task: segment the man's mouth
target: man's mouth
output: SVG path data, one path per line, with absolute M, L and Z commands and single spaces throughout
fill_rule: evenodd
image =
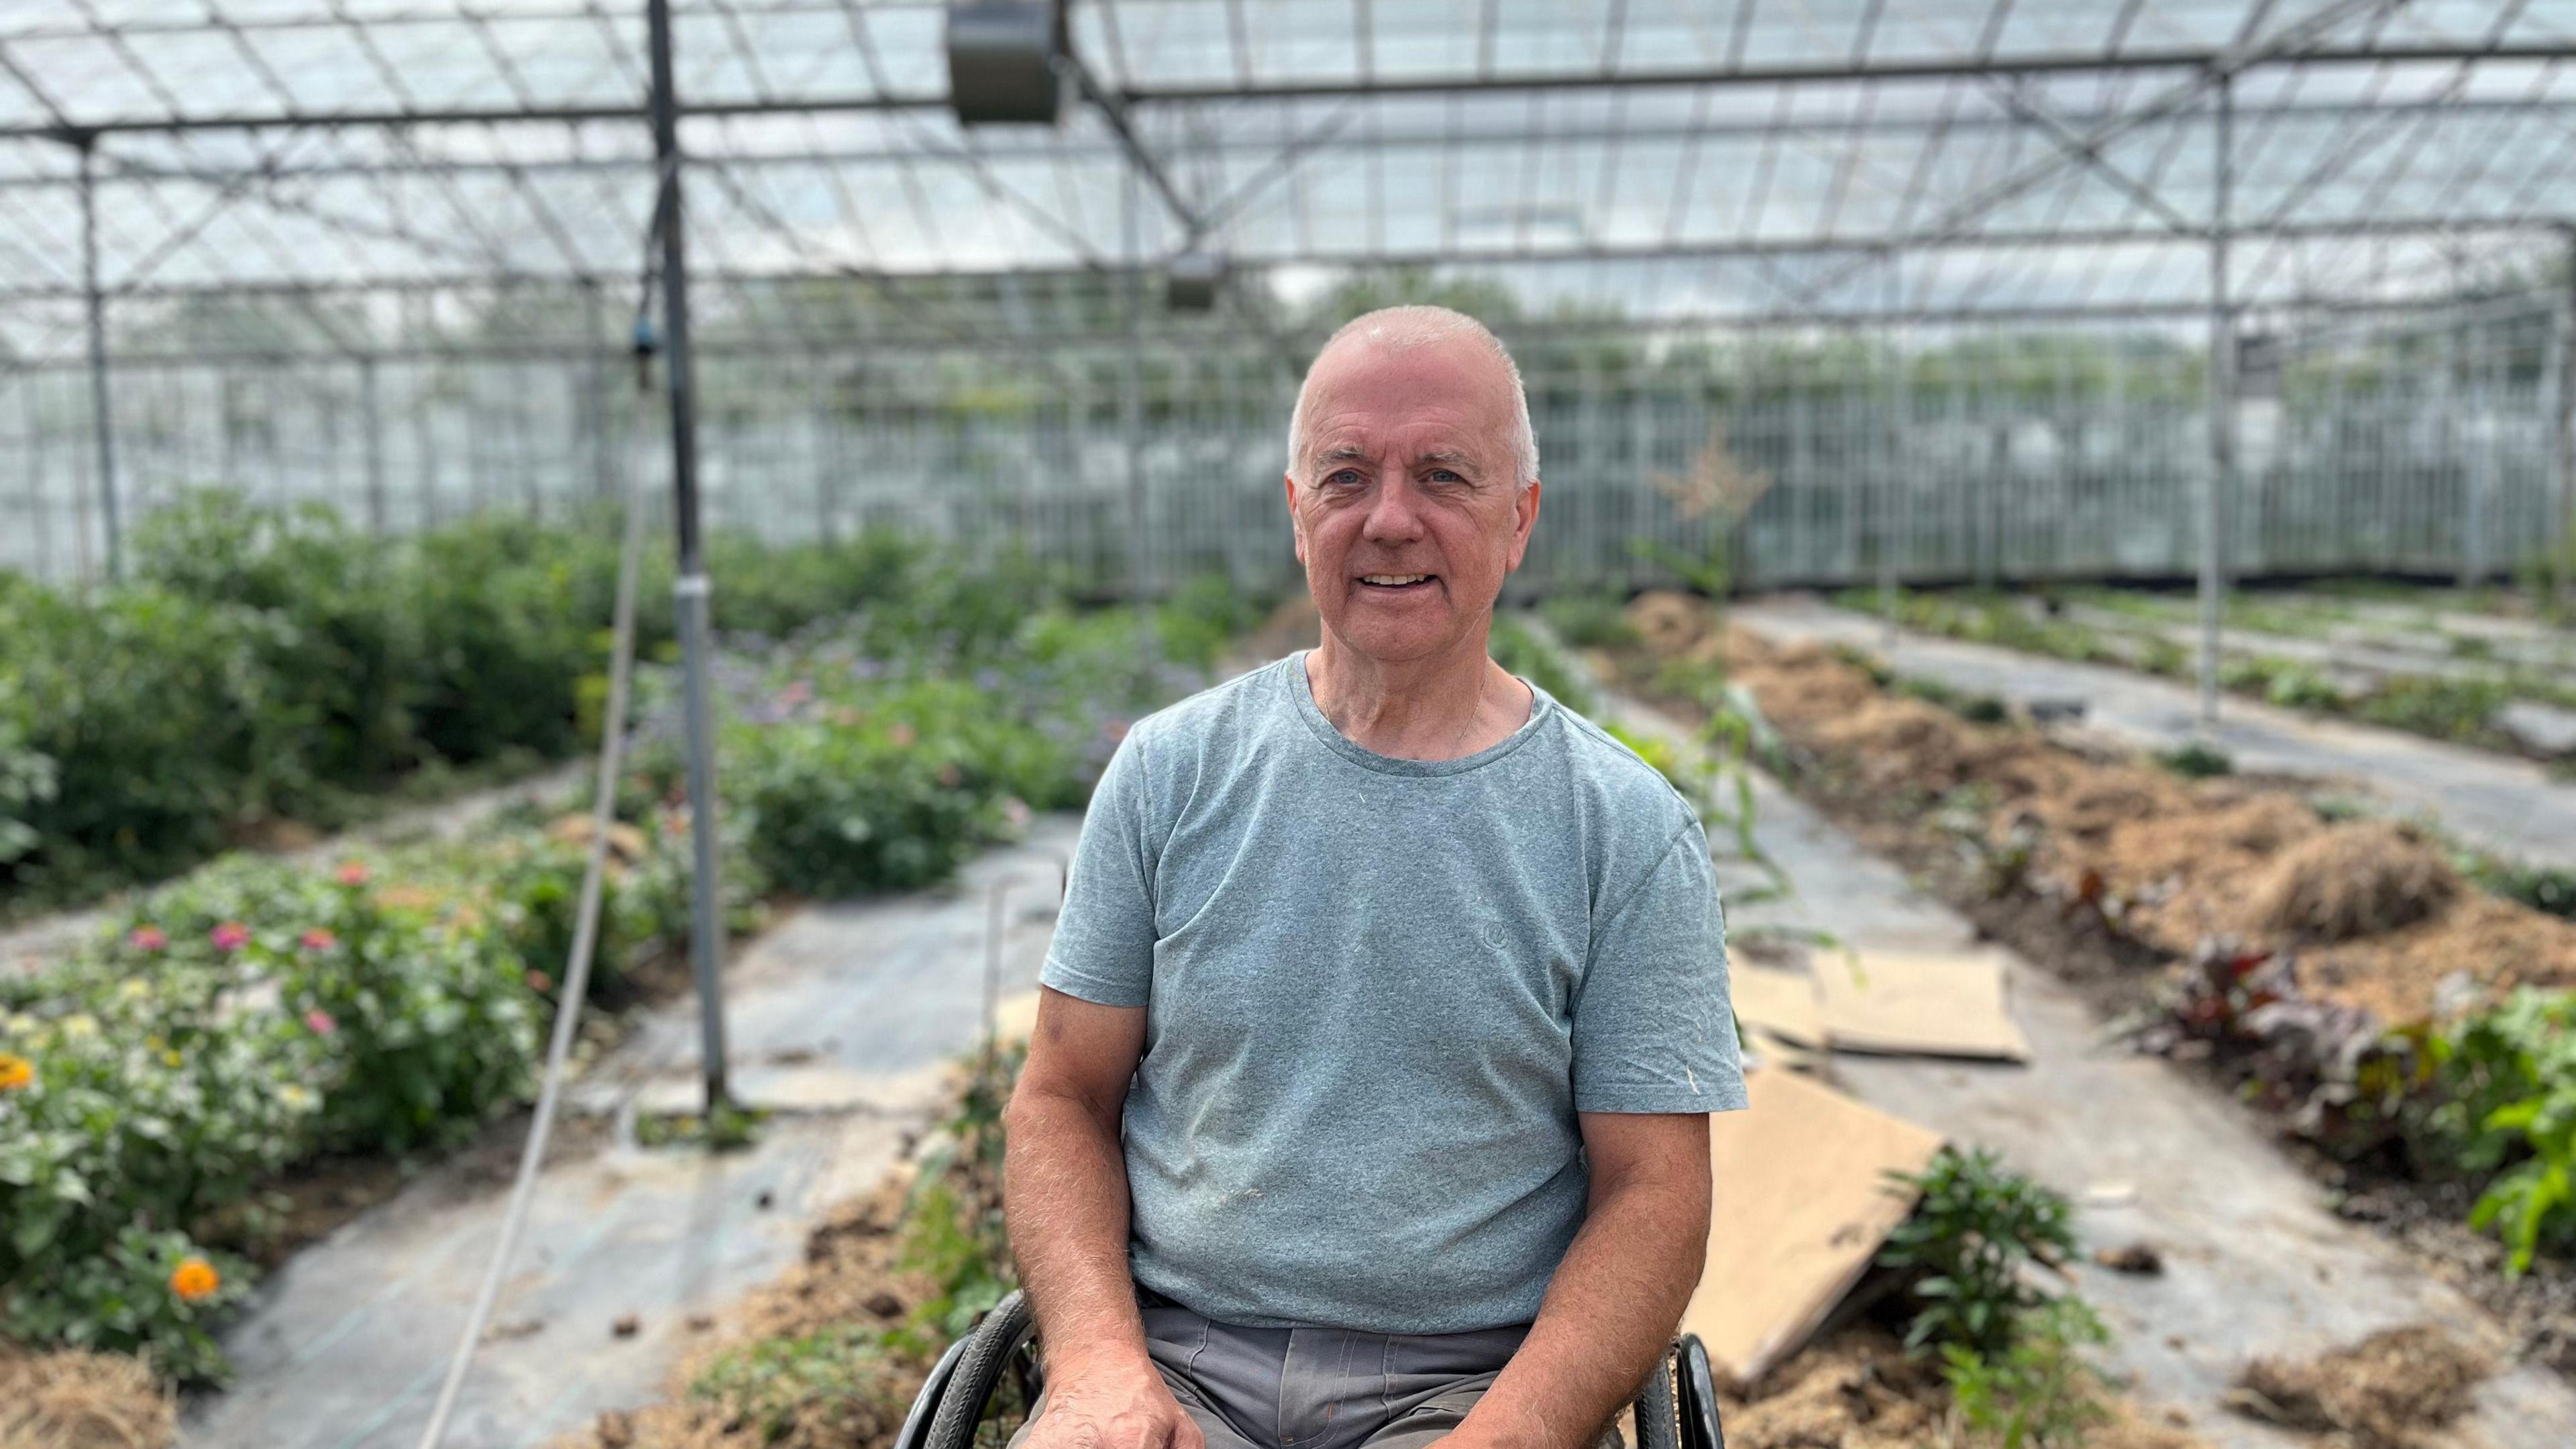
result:
M 1364 587 L 1376 592 L 1397 594 L 1427 590 L 1436 582 L 1436 575 L 1417 573 L 1388 573 L 1359 576 L 1359 581 Z

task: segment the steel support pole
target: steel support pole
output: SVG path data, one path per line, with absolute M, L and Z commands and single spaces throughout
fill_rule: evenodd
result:
M 104 527 L 107 574 L 111 584 L 121 579 L 121 527 L 108 376 L 105 296 L 100 279 L 100 263 L 95 201 L 95 136 L 84 132 L 74 139 L 79 155 L 78 188 L 82 223 L 83 280 L 98 478 Z
M 1880 332 L 1882 390 L 1879 465 L 1877 548 L 1876 571 L 1884 643 L 1892 649 L 1897 631 L 1898 558 L 1903 420 L 1900 410 L 1902 362 L 1897 352 L 1897 326 L 1891 320 Z M 1889 252 L 1882 279 L 1885 309 L 1892 318 L 1901 292 L 1897 255 Z
M 2552 450 L 2555 504 L 2550 563 L 2553 603 L 2561 624 L 2576 623 L 2576 545 L 2576 226 L 2564 232 L 2566 276 L 2563 280 L 2556 326 L 2557 359 Z
M 691 946 L 699 1004 L 706 1108 L 711 1112 L 728 1100 L 720 957 L 723 929 L 717 843 L 717 815 L 708 685 L 710 582 L 704 570 L 699 521 L 698 458 L 690 345 L 683 192 L 676 127 L 672 27 L 668 0 L 648 0 L 654 144 L 661 182 L 657 222 L 675 488 L 674 509 L 678 564 L 675 600 L 684 671 L 684 706 L 688 753 L 687 778 L 693 844 Z
M 378 365 L 373 357 L 360 359 L 361 399 L 365 449 L 364 456 L 369 524 L 374 533 L 382 536 L 389 528 L 379 388 Z
M 594 277 L 582 279 L 587 368 L 588 413 L 595 497 L 605 500 L 617 493 L 615 461 L 610 454 L 611 404 L 607 371 L 609 343 L 605 330 L 599 283 Z
M 1127 504 L 1130 562 L 1128 597 L 1138 613 L 1140 632 L 1149 661 L 1156 647 L 1150 606 L 1154 597 L 1153 562 L 1148 534 L 1149 500 L 1145 456 L 1141 322 L 1146 293 L 1136 165 L 1131 160 L 1121 171 L 1122 254 L 1126 263 L 1126 340 L 1122 397 L 1122 425 L 1125 436 L 1129 475 Z
M 2204 729 L 2214 728 L 2218 718 L 2220 630 L 2224 590 L 2222 536 L 2227 501 L 2232 497 L 2234 458 L 2234 330 L 2229 298 L 2228 259 L 2232 173 L 2232 79 L 2220 78 L 2215 89 L 2214 197 L 2210 241 L 2210 294 L 2208 388 L 2209 465 L 2202 500 L 2199 594 L 2201 634 L 2199 668 L 2200 723 Z

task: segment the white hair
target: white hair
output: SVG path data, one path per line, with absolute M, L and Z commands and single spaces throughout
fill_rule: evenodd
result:
M 1539 455 L 1525 389 L 1517 365 L 1502 342 L 1476 318 L 1448 308 L 1431 305 L 1400 305 L 1375 310 L 1348 321 L 1331 336 L 1317 356 L 1318 360 L 1345 339 L 1357 336 L 1368 345 L 1394 351 L 1407 351 L 1461 337 L 1468 337 L 1500 363 L 1511 382 L 1512 418 L 1510 444 L 1514 477 L 1524 485 L 1538 478 Z M 1305 431 L 1308 391 L 1313 375 L 1311 367 L 1297 394 L 1288 433 L 1289 467 L 1293 473 L 1305 455 Z

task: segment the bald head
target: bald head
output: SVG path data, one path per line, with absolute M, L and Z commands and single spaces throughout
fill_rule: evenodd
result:
M 1539 459 L 1526 396 L 1517 366 L 1500 340 L 1477 319 L 1447 308 L 1427 305 L 1402 305 L 1375 310 L 1349 321 L 1333 334 L 1311 364 L 1296 401 L 1288 438 L 1290 472 L 1301 473 L 1309 454 L 1309 397 L 1330 361 L 1348 351 L 1361 348 L 1394 353 L 1436 350 L 1454 355 L 1460 366 L 1489 377 L 1503 416 L 1509 417 L 1509 437 L 1501 440 L 1511 459 L 1515 479 L 1525 484 L 1538 478 Z

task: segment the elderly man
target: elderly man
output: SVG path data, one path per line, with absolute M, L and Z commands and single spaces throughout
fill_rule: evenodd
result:
M 1521 563 L 1540 509 L 1535 445 L 1516 365 L 1486 328 L 1444 308 L 1397 307 L 1360 317 L 1331 338 L 1306 377 L 1291 426 L 1286 495 L 1298 553 L 1323 621 L 1322 643 L 1164 709 L 1134 725 L 1103 774 L 1076 853 L 1027 1065 L 1009 1110 L 1006 1201 L 1012 1244 L 1038 1321 L 1048 1386 L 1021 1449 L 1419 1449 L 1430 1442 L 1578 1449 L 1595 1439 L 1658 1361 L 1701 1271 L 1711 1202 L 1707 1114 L 1744 1105 L 1715 886 L 1695 810 L 1635 753 L 1487 657 L 1492 612 L 1505 576 Z

